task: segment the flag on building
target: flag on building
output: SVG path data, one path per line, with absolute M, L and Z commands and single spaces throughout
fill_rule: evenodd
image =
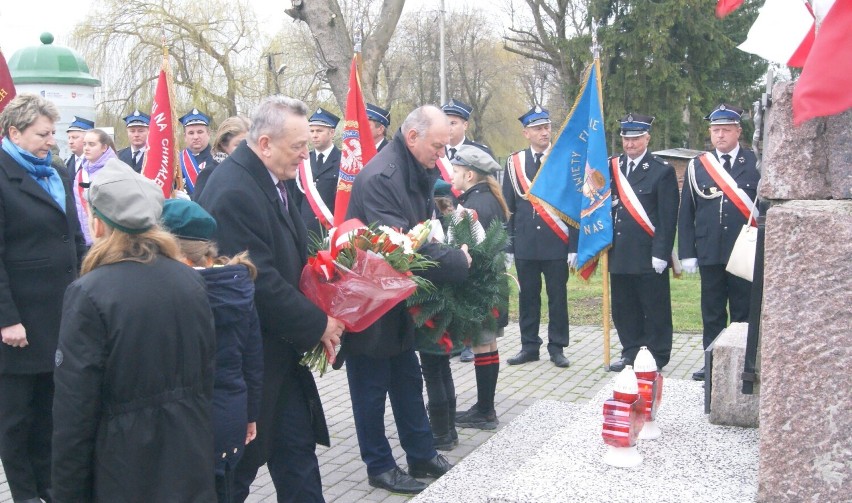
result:
M 793 92 L 793 108 L 794 122 L 797 126 L 812 118 L 838 114 L 852 107 L 852 0 L 835 0 L 833 4 L 829 1 L 815 2 L 814 7 L 818 14 L 826 13 L 816 33 L 814 42 Z
M 376 153 L 376 147 L 373 141 L 357 68 L 358 52 L 353 57 L 350 70 L 349 89 L 344 117 L 344 129 L 342 135 L 341 162 L 334 208 L 334 225 L 338 227 L 345 219 L 353 184 L 356 176 Z
M 769 61 L 797 68 L 803 67 L 813 44 L 815 35 L 815 19 L 809 5 L 803 0 L 766 0 L 748 34 L 746 40 L 737 48 L 761 57 Z
M 531 198 L 555 210 L 565 221 L 579 229 L 577 264 L 577 270 L 586 280 L 595 269 L 598 257 L 610 247 L 612 240 L 610 177 L 607 157 L 602 108 L 601 85 L 599 77 L 599 60 L 595 59 L 587 74 L 585 81 L 565 124 L 531 186 L 529 192 Z
M 743 4 L 744 0 L 718 0 L 715 10 L 716 17 L 721 19 L 725 17 L 730 14 L 737 9 Z
M 174 115 L 171 103 L 170 88 L 171 73 L 168 61 L 168 56 L 164 56 L 163 66 L 160 71 L 150 116 L 150 130 L 147 141 L 148 148 L 142 173 L 146 177 L 151 179 L 161 187 L 166 198 L 171 198 L 175 180 L 176 165 L 174 127 L 173 119 Z
M 5 57 L 0 49 L 0 113 L 4 108 L 16 95 L 16 90 Z

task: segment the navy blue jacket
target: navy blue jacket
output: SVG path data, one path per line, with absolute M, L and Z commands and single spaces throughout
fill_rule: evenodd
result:
M 216 328 L 216 366 L 213 395 L 213 420 L 216 467 L 216 474 L 223 475 L 227 465 L 232 471 L 244 450 L 247 423 L 256 422 L 260 412 L 263 366 L 262 341 L 254 299 L 255 289 L 247 268 L 241 264 L 199 270 L 205 281 Z

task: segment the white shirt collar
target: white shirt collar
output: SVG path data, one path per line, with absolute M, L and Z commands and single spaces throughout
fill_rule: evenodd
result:
M 447 147 L 448 151 L 450 149 L 456 149 L 456 151 L 463 145 L 466 139 L 466 136 L 463 136 L 461 140 L 458 144 L 454 145 L 448 145 Z
M 638 167 L 639 163 L 639 161 L 643 158 L 644 158 L 647 153 L 647 148 L 638 158 L 634 159 L 629 157 L 629 155 L 627 158 L 628 162 L 628 166 L 631 161 L 635 162 L 634 163 L 634 166 Z
M 727 154 L 731 156 L 732 161 L 731 161 L 733 165 L 733 160 L 737 158 L 740 147 L 738 143 L 731 151 L 727 153 Z M 721 155 L 725 155 L 717 149 L 716 150 L 716 154 L 717 158 L 721 161 L 722 160 Z
M 529 147 L 531 152 L 534 157 L 536 153 L 540 153 L 544 155 L 542 156 L 546 156 L 549 152 L 551 150 L 552 144 L 549 144 L 547 148 L 542 152 L 538 152 L 531 146 Z
M 327 160 L 331 152 L 334 148 L 334 144 L 332 143 L 326 150 L 319 152 L 315 151 L 315 158 L 317 158 L 321 153 L 323 156 L 323 161 Z

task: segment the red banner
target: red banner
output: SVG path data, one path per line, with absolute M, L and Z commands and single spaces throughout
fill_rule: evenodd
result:
M 345 219 L 355 177 L 377 152 L 372 137 L 358 76 L 357 63 L 357 53 L 353 58 L 350 70 L 349 90 L 344 118 L 345 122 L 341 152 L 341 163 L 335 200 L 334 225 L 339 226 Z
M 5 57 L 0 50 L 0 113 L 4 108 L 16 95 L 16 91 Z
M 150 116 L 150 130 L 147 142 L 148 148 L 142 173 L 146 177 L 152 180 L 161 187 L 166 198 L 171 198 L 174 180 L 175 152 L 172 109 L 170 101 L 167 73 L 165 67 L 160 72 Z
M 744 0 L 718 0 L 715 10 L 716 18 L 722 19 L 736 10 L 742 5 Z

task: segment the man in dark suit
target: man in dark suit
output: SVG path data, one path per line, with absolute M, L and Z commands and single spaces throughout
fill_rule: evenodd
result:
M 447 159 L 452 160 L 456 152 L 461 145 L 474 145 L 485 151 L 494 158 L 494 156 L 489 147 L 483 144 L 473 141 L 466 137 L 466 133 L 469 123 L 470 116 L 472 112 L 472 107 L 458 100 L 450 99 L 442 108 L 448 119 L 450 127 L 450 139 L 446 149 Z
M 187 193 L 197 201 L 207 181 L 219 163 L 213 157 L 211 149 L 209 128 L 211 120 L 209 116 L 197 109 L 194 109 L 178 119 L 184 127 L 184 135 L 185 149 L 179 153 L 179 159 L 185 182 Z
M 94 121 L 75 116 L 73 121 L 68 127 L 66 131 L 68 142 L 68 147 L 71 153 L 65 164 L 67 173 L 72 182 L 76 177 L 77 172 L 81 167 L 84 159 L 83 154 L 85 132 L 94 128 Z
M 309 137 L 306 106 L 300 101 L 278 95 L 264 99 L 254 114 L 247 138 L 223 163 L 224 168 L 214 173 L 198 202 L 216 219 L 218 226 L 215 237 L 223 254 L 231 255 L 247 250 L 258 269 L 255 298 L 263 336 L 264 366 L 263 392 L 257 439 L 249 444 L 235 471 L 235 493 L 237 501 L 244 501 L 259 467 L 266 463 L 278 495 L 278 501 L 306 502 L 323 501 L 320 474 L 315 451 L 315 443 L 329 444 L 328 433 L 317 389 L 311 374 L 299 361 L 304 352 L 321 343 L 333 353 L 343 329 L 342 323 L 326 315 L 298 290 L 299 277 L 307 259 L 307 237 L 301 218 L 286 189 L 284 181 L 295 177 L 300 162 L 307 159 Z
M 539 350 L 543 342 L 539 335 L 542 274 L 545 281 L 548 300 L 548 350 L 552 363 L 558 367 L 567 367 L 571 364 L 564 354 L 564 349 L 569 343 L 569 327 L 567 305 L 567 290 L 568 268 L 576 263 L 577 232 L 575 228 L 561 225 L 558 216 L 547 214 L 543 207 L 534 207 L 527 197 L 527 190 L 550 149 L 551 133 L 551 122 L 548 111 L 536 105 L 519 119 L 523 127 L 523 135 L 531 146 L 510 156 L 503 181 L 503 194 L 511 214 L 508 222 L 507 229 L 512 240 L 508 252 L 514 260 L 520 285 L 519 300 L 519 320 L 522 348 L 518 354 L 507 361 L 511 366 L 539 360 Z
M 341 151 L 334 145 L 333 140 L 339 117 L 319 107 L 309 120 L 310 133 L 313 149 L 310 153 L 310 172 L 299 173 L 295 184 L 298 190 L 295 194 L 301 216 L 309 235 L 321 236 L 326 230 L 320 219 L 326 220 L 327 215 L 333 215 L 340 167 Z M 320 209 L 324 205 L 328 212 Z
M 650 130 L 654 117 L 637 114 L 629 114 L 621 120 L 621 135 L 624 154 L 610 160 L 612 187 L 613 240 L 609 255 L 609 264 L 613 318 L 622 347 L 622 357 L 610 365 L 610 370 L 620 372 L 627 365 L 632 365 L 640 348 L 646 345 L 655 359 L 658 369 L 662 369 L 669 361 L 672 345 L 672 315 L 668 264 L 674 244 L 679 198 L 675 169 L 649 152 Z
M 415 493 L 422 491 L 427 486 L 412 477 L 439 477 L 451 468 L 449 462 L 436 452 L 423 399 L 423 383 L 420 366 L 414 348 L 414 323 L 403 301 L 361 333 L 345 336 L 343 350 L 347 355 L 346 364 L 355 425 L 361 456 L 367 466 L 369 485 L 394 492 Z M 423 106 L 410 113 L 389 145 L 374 157 L 356 177 L 346 217 L 408 231 L 418 223 L 437 217 L 432 194 L 433 185 L 439 174 L 435 163 L 442 155 L 449 135 L 445 115 L 435 106 Z M 470 261 L 466 248 L 456 249 L 429 242 L 418 251 L 438 263 L 420 274 L 434 283 L 466 280 Z M 406 454 L 409 474 L 398 467 L 385 432 L 385 403 L 389 397 L 401 444 Z
M 372 138 L 375 143 L 377 152 L 383 148 L 389 143 L 386 137 L 386 132 L 390 124 L 390 115 L 389 111 L 370 103 L 366 103 L 366 110 L 369 121 Z
M 127 164 L 138 173 L 141 173 L 144 160 L 144 155 L 147 149 L 147 139 L 149 131 L 150 116 L 135 109 L 133 113 L 123 118 L 125 122 L 130 146 L 120 150 L 118 153 L 118 158 Z
M 751 283 L 725 271 L 735 241 L 748 218 L 711 174 L 705 164 L 712 166 L 712 161 L 721 164 L 721 170 L 714 170 L 714 174 L 721 179 L 727 177 L 733 181 L 733 186 L 727 183 L 728 189 L 741 190 L 747 200 L 738 200 L 743 207 L 755 201 L 760 174 L 756 167 L 756 158 L 753 152 L 739 146 L 739 139 L 742 129 L 740 125 L 743 109 L 722 103 L 704 119 L 709 121 L 710 136 L 714 149 L 693 159 L 688 166 L 683 185 L 678 223 L 678 249 L 685 273 L 693 273 L 700 270 L 701 282 L 701 305 L 703 328 L 703 343 L 705 350 L 727 325 L 729 306 L 731 322 L 748 322 Z M 694 380 L 704 380 L 705 374 L 703 368 L 692 375 Z

